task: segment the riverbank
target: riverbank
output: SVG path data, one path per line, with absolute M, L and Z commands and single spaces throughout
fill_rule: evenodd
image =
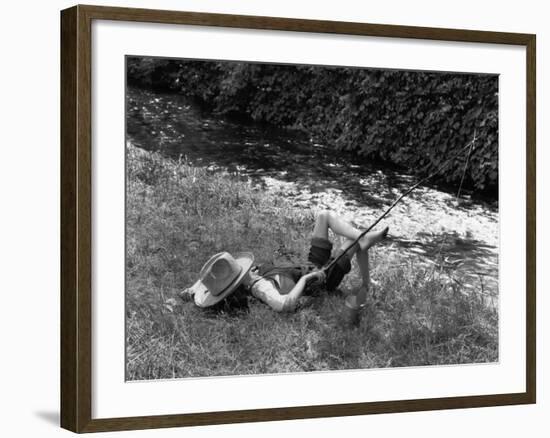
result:
M 327 145 L 313 142 L 307 137 L 287 129 L 277 129 L 268 125 L 238 122 L 203 110 L 184 96 L 172 93 L 156 93 L 129 87 L 127 97 L 127 140 L 140 148 L 157 151 L 163 155 L 177 160 L 182 156 L 190 165 L 236 174 L 278 198 L 286 198 L 293 208 L 306 210 L 331 209 L 361 227 L 366 227 L 418 179 L 367 160 L 359 160 L 353 154 L 336 151 Z M 427 185 L 418 188 L 401 202 L 384 221 L 392 228 L 392 239 L 387 251 L 413 257 L 426 265 L 443 264 L 467 279 L 463 286 L 475 291 L 481 284 L 484 292 L 498 300 L 498 202 L 481 199 L 458 185 L 451 190 Z
M 324 291 L 304 302 L 300 310 L 292 314 L 277 314 L 262 303 L 249 296 L 248 307 L 232 311 L 204 312 L 190 303 L 182 303 L 176 296 L 177 292 L 195 281 L 202 265 L 211 255 L 222 250 L 233 252 L 244 250 L 253 252 L 258 262 L 303 260 L 307 252 L 308 237 L 313 225 L 315 209 L 302 207 L 275 190 L 268 190 L 236 174 L 221 170 L 212 171 L 181 160 L 176 162 L 157 153 L 145 151 L 128 144 L 127 163 L 127 259 L 126 274 L 127 378 L 133 380 L 218 375 L 252 374 L 325 370 L 491 362 L 498 360 L 498 315 L 495 305 L 482 289 L 466 291 L 460 286 L 462 276 L 440 266 L 419 263 L 415 257 L 388 250 L 391 242 L 372 249 L 372 278 L 377 282 L 360 325 L 353 329 L 346 328 L 343 318 L 343 296 L 361 285 L 356 264 L 341 286 L 341 294 L 329 294 Z

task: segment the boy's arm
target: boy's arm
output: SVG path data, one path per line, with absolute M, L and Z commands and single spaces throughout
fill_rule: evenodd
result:
M 324 271 L 316 271 L 305 275 L 300 278 L 294 287 L 285 297 L 285 302 L 282 311 L 294 311 L 296 307 L 298 300 L 302 295 L 304 291 L 308 281 L 315 280 L 313 279 L 323 280 L 325 276 Z
M 323 279 L 324 273 L 320 271 L 307 274 L 301 277 L 291 291 L 285 295 L 281 295 L 280 292 L 271 281 L 263 279 L 259 281 L 257 281 L 251 289 L 251 293 L 256 297 L 268 305 L 274 310 L 278 312 L 290 312 L 295 310 L 298 300 L 302 295 L 305 289 L 307 282 L 315 278 Z
M 252 295 L 262 301 L 274 310 L 278 312 L 282 311 L 286 300 L 286 296 L 280 294 L 279 290 L 275 286 L 272 281 L 267 280 L 262 278 L 254 282 L 254 284 L 251 288 Z
M 304 292 L 306 284 L 307 284 L 307 280 L 306 276 L 302 276 L 298 281 L 293 288 L 288 294 L 284 296 L 285 299 L 282 311 L 291 312 L 295 310 L 298 300 Z

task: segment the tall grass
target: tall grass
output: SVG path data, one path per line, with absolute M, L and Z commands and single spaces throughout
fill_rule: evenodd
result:
M 212 254 L 224 250 L 234 252 L 246 250 L 254 253 L 257 262 L 305 260 L 314 219 L 314 211 L 293 208 L 282 196 L 268 193 L 236 175 L 195 167 L 183 161 L 177 162 L 129 145 L 127 165 L 127 249 L 126 272 L 127 378 L 131 380 L 220 375 L 252 374 L 344 369 L 490 362 L 498 360 L 498 321 L 496 308 L 480 293 L 462 293 L 457 282 L 441 271 L 416 266 L 413 260 L 401 258 L 384 250 L 383 246 L 371 249 L 372 277 L 378 281 L 359 325 L 351 329 L 346 325 L 342 295 L 360 287 L 360 276 L 356 265 L 341 286 L 341 293 L 329 293 L 322 290 L 304 300 L 300 309 L 293 314 L 278 314 L 253 297 L 247 297 L 247 307 L 206 311 L 179 300 L 175 293 L 195 281 L 202 265 Z

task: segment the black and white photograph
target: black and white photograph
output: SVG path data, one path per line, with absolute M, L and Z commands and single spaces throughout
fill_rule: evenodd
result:
M 307 65 L 134 56 L 126 55 L 125 272 L 126 380 L 146 380 L 494 363 L 499 361 L 499 78 L 498 74 L 386 69 L 351 66 Z
M 540 379 L 550 362 L 544 290 L 550 286 L 550 233 L 543 224 L 550 222 L 549 154 L 544 146 L 549 140 L 550 89 L 541 78 L 550 77 L 550 30 L 545 2 L 467 1 L 452 6 L 433 0 L 378 2 L 339 1 L 167 0 L 52 1 L 6 2 L 3 24 L 3 151 L 0 175 L 2 191 L 2 374 L 3 437 L 64 438 L 70 433 L 113 437 L 257 438 L 371 436 L 378 438 L 545 438 L 550 408 L 550 379 Z

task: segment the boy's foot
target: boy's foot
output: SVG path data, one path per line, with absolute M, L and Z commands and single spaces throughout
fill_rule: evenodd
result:
M 388 236 L 389 226 L 386 227 L 380 231 L 376 232 L 370 232 L 365 235 L 359 242 L 359 244 L 362 250 L 367 249 L 383 240 Z

